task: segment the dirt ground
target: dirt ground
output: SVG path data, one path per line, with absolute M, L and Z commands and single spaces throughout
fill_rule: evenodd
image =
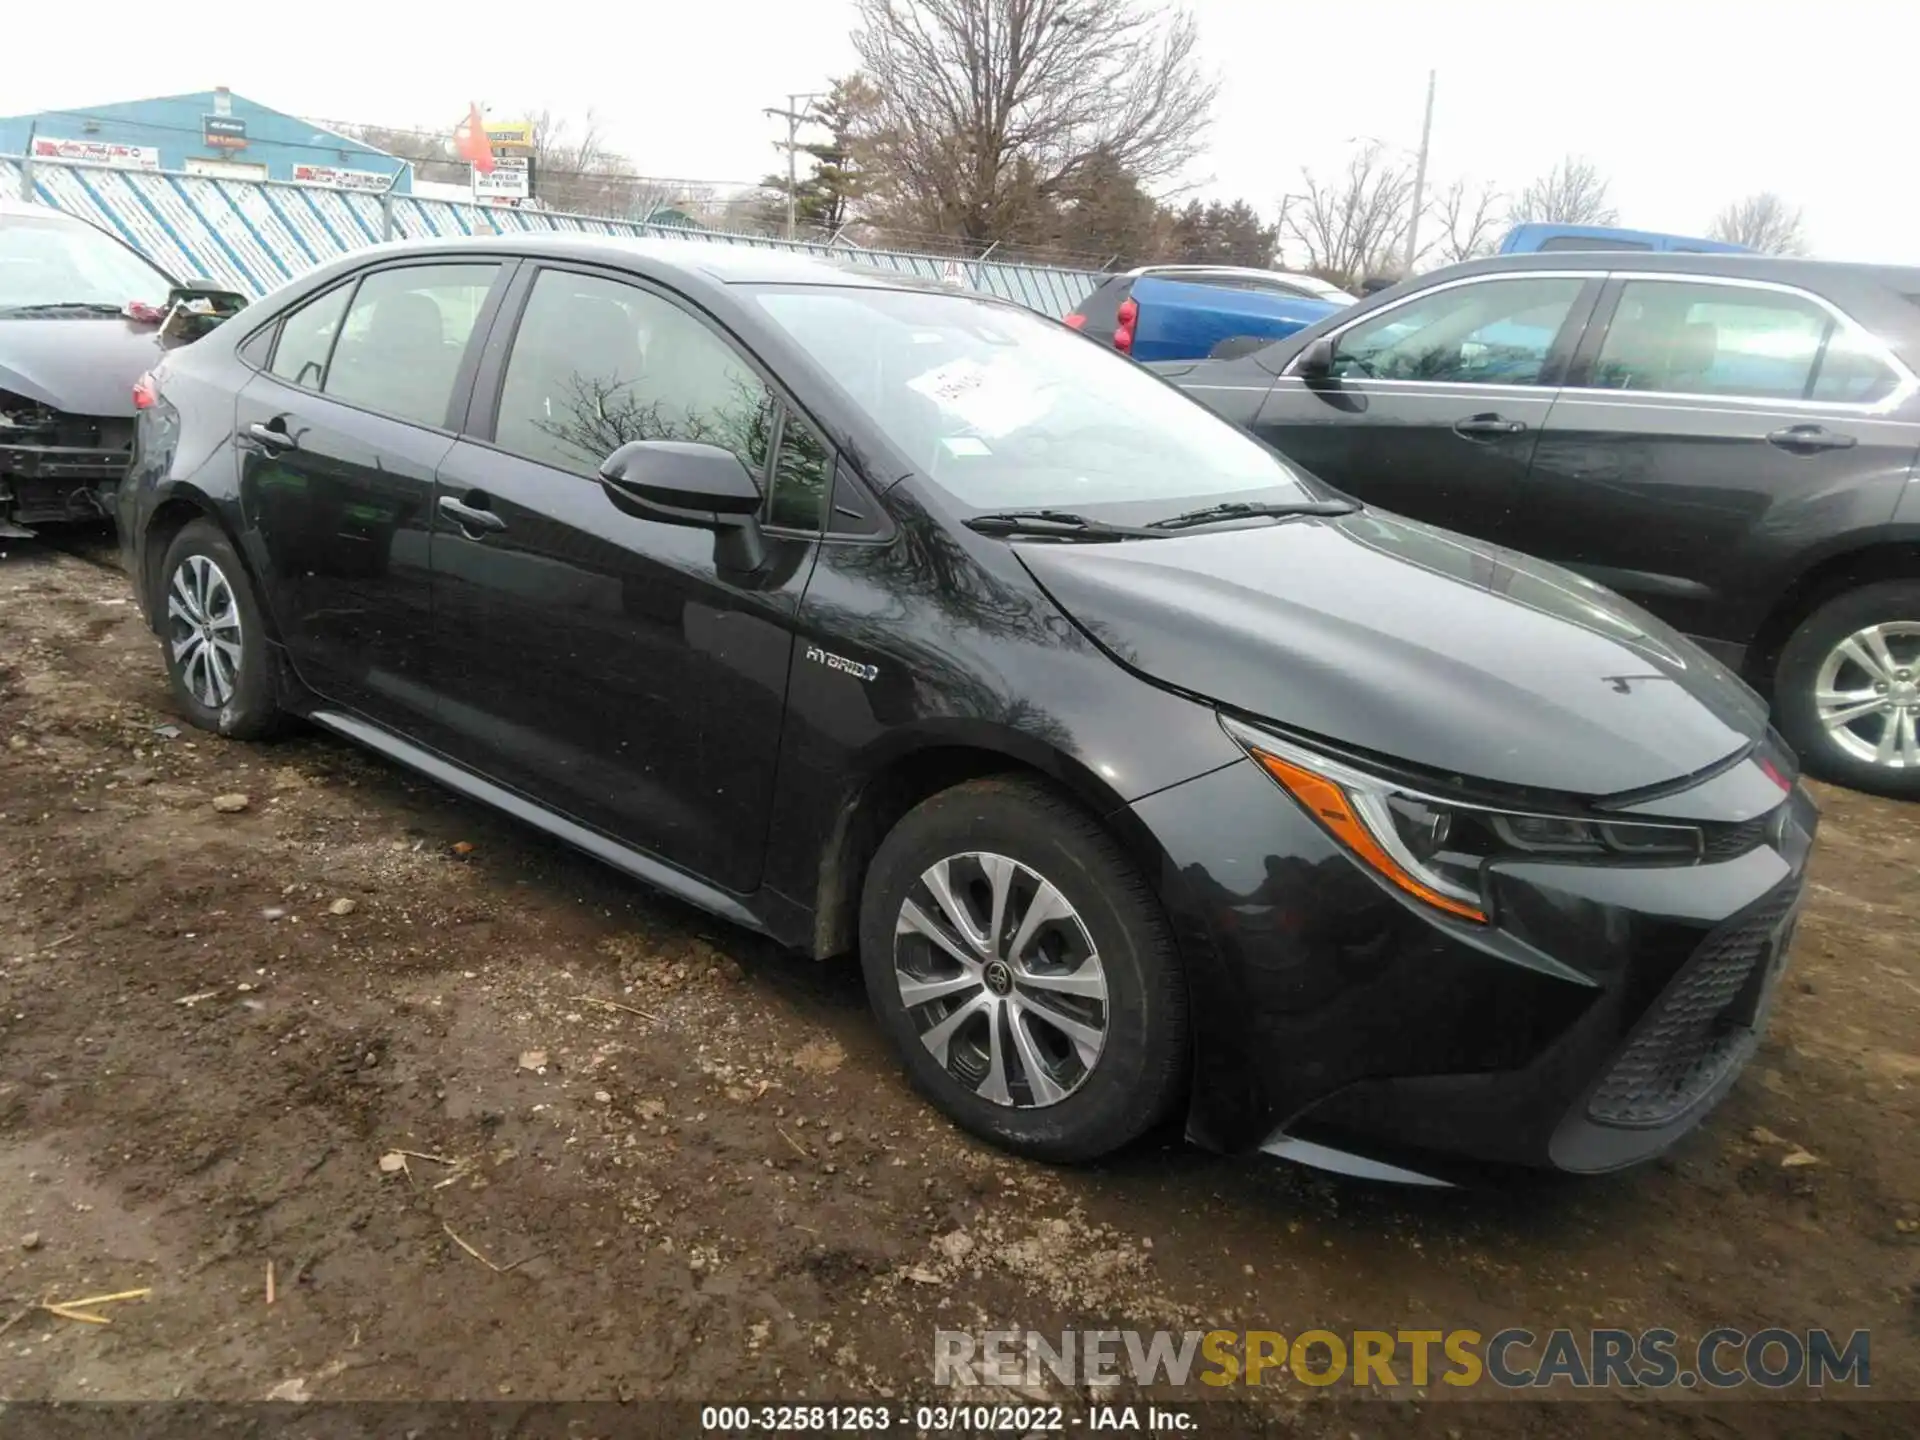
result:
M 1069 1172 L 1008 1159 L 956 1133 L 910 1093 L 869 1022 L 855 971 L 784 955 L 335 740 L 309 732 L 269 745 L 237 745 L 174 725 L 155 642 L 141 627 L 106 545 L 15 544 L 0 562 L 0 1327 L 0 1398 L 848 1399 L 929 1395 L 935 1328 L 1397 1328 L 1619 1326 L 1872 1329 L 1874 1393 L 1919 1401 L 1920 1091 L 1920 810 L 1826 788 L 1813 894 L 1766 1048 L 1718 1113 L 1668 1160 L 1623 1176 L 1468 1194 L 1401 1191 L 1204 1154 L 1167 1135 L 1110 1164 Z M 1609 1423 L 1652 1434 L 1875 1433 L 1888 1416 L 1809 1402 L 1746 1405 L 1732 1421 L 1680 1396 L 1608 1411 Z M 1340 1409 L 1284 1381 L 1262 1399 L 1286 1433 L 1462 1435 L 1459 1401 L 1435 1392 Z M 1573 1400 L 1549 1407 L 1475 1406 L 1467 1434 L 1584 1434 L 1598 1413 Z M 145 1288 L 102 1328 L 51 1316 L 38 1301 Z

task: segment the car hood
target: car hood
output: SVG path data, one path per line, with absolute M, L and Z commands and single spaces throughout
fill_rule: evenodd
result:
M 1332 519 L 1300 518 L 1150 541 L 1018 544 L 1019 559 L 1062 608 L 1117 660 L 1154 680 L 1287 727 L 1464 779 L 1598 797 L 1659 785 L 1713 766 L 1765 734 L 1767 714 L 1758 697 L 1719 663 L 1646 613 L 1588 580 L 1526 556 L 1376 511 Z
M 156 363 L 161 353 L 156 328 L 117 318 L 64 316 L 55 318 L 0 318 L 0 388 L 66 413 L 102 417 L 132 417 L 132 388 L 135 381 Z

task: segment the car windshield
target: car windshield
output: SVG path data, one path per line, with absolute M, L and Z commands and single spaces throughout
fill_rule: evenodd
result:
M 8 215 L 0 220 L 0 311 L 50 306 L 123 306 L 132 299 L 162 305 L 172 285 L 168 277 L 127 247 L 84 222 L 61 218 Z
M 1124 506 L 1106 518 L 1143 522 L 1213 499 L 1300 500 L 1319 495 L 1275 454 L 1136 364 L 1038 314 L 954 293 L 811 286 L 760 290 L 757 301 L 921 474 L 976 510 Z

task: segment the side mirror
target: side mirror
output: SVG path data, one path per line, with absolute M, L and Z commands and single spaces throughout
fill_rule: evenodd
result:
M 760 508 L 761 496 L 752 478 L 736 454 L 707 443 L 671 441 L 632 441 L 621 446 L 600 466 L 600 478 L 613 491 L 648 506 L 678 513 L 654 517 L 673 523 L 717 529 L 751 516 Z
M 762 503 L 758 488 L 743 463 L 731 451 L 707 443 L 670 441 L 630 441 L 604 460 L 598 474 L 614 505 L 639 518 L 716 532 L 715 561 L 724 569 L 752 572 L 766 563 L 765 543 L 755 517 Z
M 1292 367 L 1292 374 L 1309 381 L 1329 379 L 1332 375 L 1336 352 L 1333 340 L 1328 337 L 1319 337 L 1309 342 L 1299 353 Z

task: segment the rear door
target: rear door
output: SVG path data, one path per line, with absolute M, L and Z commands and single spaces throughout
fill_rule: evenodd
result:
M 470 343 L 495 303 L 504 264 L 497 260 L 425 260 L 359 272 L 281 319 L 265 369 L 243 387 L 236 406 L 236 443 L 241 459 L 241 501 L 273 618 L 299 678 L 327 700 L 404 729 L 430 721 L 433 705 L 427 665 L 430 592 L 427 543 L 435 468 L 453 445 L 453 414 L 463 408 L 475 358 Z
M 1255 419 L 1254 432 L 1302 466 L 1372 505 L 1500 543 L 1509 543 L 1535 445 L 1552 405 L 1555 387 L 1602 286 L 1600 277 L 1575 271 L 1533 272 L 1475 277 L 1422 290 L 1331 333 L 1336 353 L 1331 376 L 1308 380 L 1296 375 L 1297 359 L 1275 383 Z
M 1524 549 L 1583 571 L 1698 637 L 1747 644 L 1811 543 L 1890 519 L 1915 455 L 1916 431 L 1896 413 L 1912 382 L 1880 343 L 1836 307 L 1806 290 L 1769 282 L 1630 273 L 1614 276 L 1548 421 L 1535 457 L 1521 532 Z

